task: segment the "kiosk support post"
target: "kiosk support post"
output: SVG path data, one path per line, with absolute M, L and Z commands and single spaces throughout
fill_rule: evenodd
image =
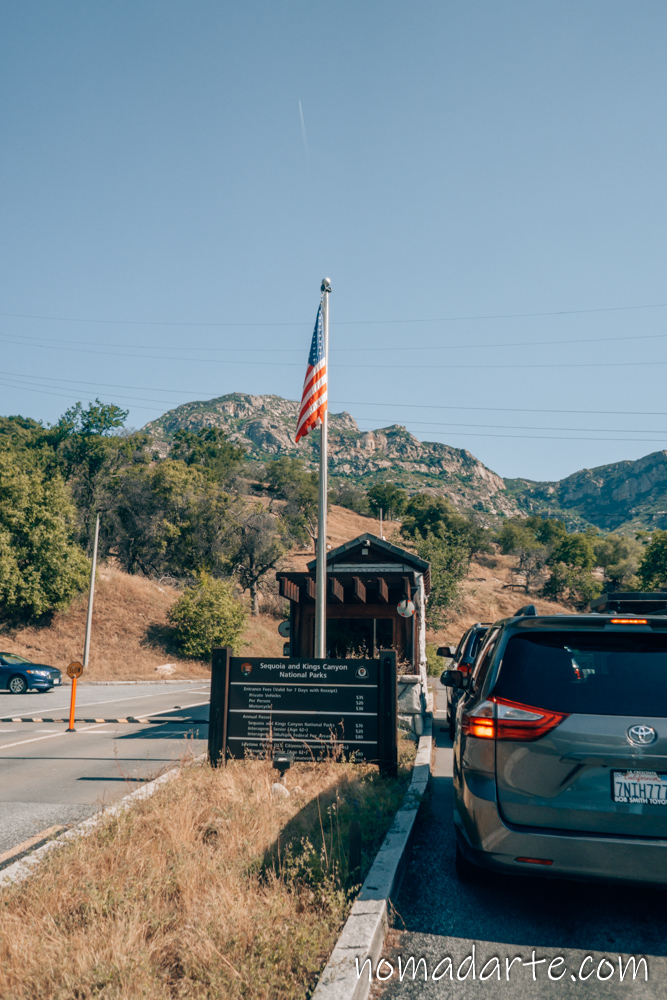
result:
M 397 667 L 395 650 L 380 650 L 378 654 L 380 663 L 380 673 L 378 687 L 378 751 L 380 772 L 394 778 L 397 774 Z
M 208 757 L 211 767 L 218 767 L 221 761 L 226 764 L 227 724 L 227 713 L 229 693 L 229 669 L 232 649 L 228 647 L 214 647 L 212 651 L 212 661 L 208 745 Z

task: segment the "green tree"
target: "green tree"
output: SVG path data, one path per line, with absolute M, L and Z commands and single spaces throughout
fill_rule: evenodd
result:
M 426 620 L 429 627 L 437 628 L 447 623 L 449 610 L 457 604 L 459 594 L 458 585 L 467 572 L 468 562 L 468 552 L 465 546 L 450 538 L 443 538 L 431 533 L 424 537 L 418 531 L 413 541 L 418 555 L 430 563 L 431 590 L 426 607 Z
M 637 575 L 642 557 L 644 553 L 644 546 L 635 538 L 628 537 L 615 534 L 610 534 L 593 542 L 596 564 L 604 569 L 605 584 L 612 590 L 618 590 L 622 588 L 637 589 L 639 582 Z
M 202 659 L 209 659 L 213 646 L 230 646 L 235 652 L 239 651 L 241 638 L 247 623 L 247 613 L 240 601 L 235 597 L 233 584 L 230 580 L 216 579 L 203 575 L 197 585 L 185 591 L 168 612 L 168 618 L 174 629 L 176 641 L 185 656 Z
M 448 539 L 465 548 L 468 554 L 468 564 L 474 555 L 481 551 L 490 551 L 490 534 L 470 518 L 459 513 L 449 500 L 441 496 L 432 496 L 428 494 L 417 494 L 409 499 L 405 508 L 401 532 L 404 538 L 414 538 L 417 532 L 423 536 L 432 534 L 444 539 Z
M 197 466 L 188 467 L 182 462 L 169 459 L 157 463 L 122 468 L 113 481 L 114 502 L 105 518 L 106 527 L 105 552 L 117 557 L 123 569 L 130 573 L 138 571 L 150 576 L 171 575 L 178 577 L 195 576 L 203 571 L 218 575 L 225 574 L 240 506 L 239 501 L 226 492 Z
M 590 570 L 595 566 L 595 553 L 592 539 L 585 534 L 575 533 L 566 536 L 555 546 L 548 561 L 551 566 L 561 562 L 569 567 Z
M 457 604 L 459 584 L 468 571 L 472 557 L 476 552 L 489 547 L 488 534 L 470 519 L 460 514 L 446 498 L 419 493 L 407 500 L 400 534 L 415 545 L 418 555 L 431 563 L 431 592 L 427 606 L 427 622 L 435 628 L 447 620 L 448 609 Z
M 249 590 L 253 617 L 259 614 L 259 592 L 261 583 L 269 572 L 275 569 L 287 550 L 290 539 L 290 533 L 284 522 L 264 509 L 260 503 L 244 512 L 237 520 L 234 535 L 234 548 L 230 558 L 230 565 L 238 578 L 244 593 Z
M 69 491 L 58 474 L 47 475 L 40 469 L 23 469 L 6 454 L 0 457 L 0 611 L 6 617 L 17 616 L 34 617 L 67 607 L 73 596 L 85 586 L 89 568 L 88 560 L 74 540 L 76 513 Z
M 80 516 L 80 540 L 86 544 L 90 543 L 96 512 L 109 510 L 115 503 L 114 478 L 120 470 L 134 463 L 145 463 L 150 460 L 148 450 L 149 438 L 144 432 L 126 434 L 121 431 L 128 412 L 113 404 L 105 404 L 97 400 L 85 408 L 79 403 L 67 410 L 58 423 L 44 432 L 40 444 L 49 446 L 52 456 L 48 468 L 58 470 L 69 484 Z
M 368 497 L 366 491 L 352 481 L 339 479 L 334 482 L 329 492 L 329 503 L 341 506 L 351 510 L 356 513 L 363 515 L 367 515 L 371 512 Z
M 649 591 L 667 589 L 667 531 L 661 530 L 654 530 L 650 542 L 644 551 L 638 571 L 638 577 L 644 590 Z
M 567 535 L 567 530 L 565 524 L 560 520 L 553 518 L 542 518 L 538 516 L 531 516 L 526 519 L 525 524 L 529 529 L 533 530 L 538 541 L 542 544 L 548 547 L 553 547 Z
M 594 578 L 591 572 L 596 563 L 593 536 L 586 533 L 575 533 L 566 536 L 555 545 L 547 561 L 548 565 L 552 568 L 550 576 L 543 588 L 543 595 L 555 599 L 567 599 L 579 609 L 587 607 L 591 600 L 601 592 L 601 583 Z
M 46 457 L 48 459 L 49 450 L 39 446 L 43 445 L 44 427 L 39 423 L 29 418 L 24 418 L 20 416 L 0 417 L 0 451 L 9 454 L 14 461 L 20 461 L 23 466 L 43 465 Z
M 282 521 L 294 539 L 304 542 L 309 538 L 315 544 L 318 529 L 319 477 L 317 473 L 307 471 L 299 458 L 282 457 L 266 464 L 266 473 L 270 492 L 280 501 L 285 501 L 280 513 Z
M 539 540 L 534 528 L 528 526 L 525 520 L 516 518 L 505 521 L 496 539 L 502 553 L 514 556 L 516 561 L 511 571 L 515 578 L 522 578 L 525 593 L 529 593 L 537 581 L 542 575 L 549 552 L 549 547 Z
M 580 610 L 587 608 L 591 600 L 599 595 L 602 589 L 600 582 L 596 580 L 588 570 L 580 566 L 569 566 L 561 562 L 553 565 L 550 575 L 542 590 L 543 596 L 556 600 L 566 600 L 573 604 Z
M 185 461 L 186 465 L 201 467 L 212 477 L 226 484 L 238 470 L 245 455 L 245 450 L 230 443 L 221 429 L 212 427 L 191 431 L 181 428 L 174 434 L 170 455 L 172 459 Z
M 390 482 L 378 482 L 369 488 L 367 495 L 371 512 L 378 517 L 381 509 L 384 517 L 388 519 L 400 517 L 405 509 L 408 497 L 406 492 Z

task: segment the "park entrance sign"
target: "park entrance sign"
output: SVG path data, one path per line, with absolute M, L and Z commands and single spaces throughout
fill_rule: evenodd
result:
M 213 650 L 209 730 L 209 759 L 214 766 L 227 759 L 263 755 L 277 751 L 288 751 L 301 760 L 316 760 L 329 756 L 334 745 L 347 756 L 379 764 L 383 771 L 395 771 L 397 759 L 397 683 L 395 650 L 380 651 L 376 659 L 301 659 L 261 657 L 234 657 L 229 648 L 217 648 Z

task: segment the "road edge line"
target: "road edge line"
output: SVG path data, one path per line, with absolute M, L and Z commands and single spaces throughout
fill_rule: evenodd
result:
M 312 1000 L 366 1000 L 370 992 L 372 973 L 378 962 L 389 925 L 389 905 L 391 898 L 397 894 L 405 866 L 405 856 L 422 799 L 427 789 L 431 773 L 432 735 L 432 718 L 427 716 L 419 743 L 410 785 L 380 848 L 312 995 Z M 371 959 L 371 977 L 365 972 L 359 976 L 367 959 Z
M 22 882 L 27 879 L 50 852 L 84 836 L 91 834 L 102 824 L 130 808 L 138 801 L 151 797 L 163 784 L 174 779 L 180 775 L 184 767 L 202 764 L 207 758 L 207 754 L 203 753 L 192 759 L 178 764 L 163 774 L 123 797 L 112 805 L 99 811 L 94 815 L 80 822 L 56 838 L 49 841 L 20 860 L 0 871 L 0 891 L 10 885 Z
M 186 684 L 206 684 L 210 683 L 210 676 L 197 679 L 167 679 L 123 680 L 83 680 L 79 681 L 79 685 L 92 686 L 111 686 L 134 685 L 163 685 Z M 63 686 L 67 686 L 68 682 L 63 681 Z

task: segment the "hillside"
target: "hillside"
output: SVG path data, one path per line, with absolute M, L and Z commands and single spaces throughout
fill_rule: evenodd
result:
M 531 483 L 525 480 L 505 481 L 522 510 L 532 513 L 547 513 L 562 517 L 572 529 L 590 523 L 603 530 L 620 530 L 628 532 L 639 529 L 667 528 L 667 451 L 663 450 L 648 455 L 636 461 L 623 461 L 577 472 L 560 481 L 551 483 Z
M 127 574 L 111 566 L 101 566 L 96 586 L 90 663 L 84 680 L 158 679 L 165 676 L 174 679 L 194 679 L 208 676 L 208 663 L 187 661 L 176 654 L 169 642 L 167 611 L 180 592 L 174 587 Z M 527 597 L 521 593 L 503 588 L 510 581 L 509 568 L 511 561 L 508 557 L 483 558 L 487 564 L 473 563 L 467 580 L 463 582 L 461 608 L 453 613 L 450 626 L 430 635 L 428 640 L 440 643 L 455 642 L 469 625 L 476 621 L 494 619 L 508 615 L 530 599 L 546 614 L 564 610 L 560 605 Z M 6 631 L 0 637 L 0 648 L 65 669 L 68 663 L 82 657 L 87 603 L 86 595 L 80 595 L 68 611 L 55 613 L 50 624 Z M 244 651 L 249 655 L 282 655 L 283 641 L 277 630 L 283 602 L 272 600 L 265 603 L 266 613 L 250 620 L 244 639 Z M 379 534 L 379 521 L 334 506 L 330 512 L 328 538 L 332 548 L 367 531 Z M 300 549 L 292 552 L 284 565 L 301 570 L 312 557 L 312 550 Z M 384 522 L 384 535 L 400 544 L 397 522 Z M 165 674 L 159 668 L 169 664 L 174 669 Z
M 428 640 L 444 644 L 455 643 L 469 626 L 480 621 L 494 621 L 510 616 L 518 609 L 528 603 L 534 604 L 540 614 L 572 613 L 572 609 L 562 604 L 537 597 L 509 587 L 515 581 L 510 572 L 513 559 L 507 556 L 498 555 L 490 557 L 481 556 L 480 561 L 473 561 L 468 575 L 461 585 L 461 599 L 459 608 L 452 611 L 450 622 L 444 629 L 429 634 Z
M 502 479 L 467 451 L 436 442 L 421 442 L 399 424 L 373 431 L 361 431 L 350 413 L 330 413 L 330 476 L 349 479 L 369 485 L 378 480 L 390 480 L 411 492 L 421 491 L 447 496 L 457 507 L 472 512 L 483 525 L 497 524 L 501 517 L 536 514 L 562 518 L 570 530 L 584 530 L 588 524 L 598 529 L 631 532 L 638 529 L 667 528 L 667 451 L 658 451 L 635 461 L 623 461 L 591 469 L 583 469 L 557 482 L 533 482 L 526 479 Z M 194 401 L 177 407 L 145 426 L 161 455 L 168 453 L 170 440 L 179 428 L 219 427 L 233 441 L 244 447 L 250 459 L 262 461 L 283 455 L 300 456 L 308 467 L 317 467 L 317 435 L 310 435 L 296 446 L 293 439 L 299 404 L 273 395 L 255 396 L 236 392 L 208 401 Z
M 329 414 L 329 469 L 331 477 L 344 477 L 369 484 L 387 478 L 412 492 L 419 490 L 446 495 L 458 506 L 477 511 L 482 516 L 512 515 L 520 512 L 517 503 L 506 491 L 503 480 L 467 451 L 432 442 L 421 442 L 403 427 L 396 425 L 374 431 L 361 431 L 350 414 L 344 412 Z M 233 393 L 214 399 L 183 404 L 146 425 L 145 430 L 153 436 L 157 450 L 162 454 L 167 454 L 170 441 L 176 431 L 182 428 L 194 431 L 206 427 L 220 427 L 233 442 L 244 447 L 249 458 L 262 461 L 283 455 L 300 456 L 308 467 L 316 468 L 318 437 L 310 434 L 296 446 L 294 439 L 299 404 L 273 395 L 256 396 Z

